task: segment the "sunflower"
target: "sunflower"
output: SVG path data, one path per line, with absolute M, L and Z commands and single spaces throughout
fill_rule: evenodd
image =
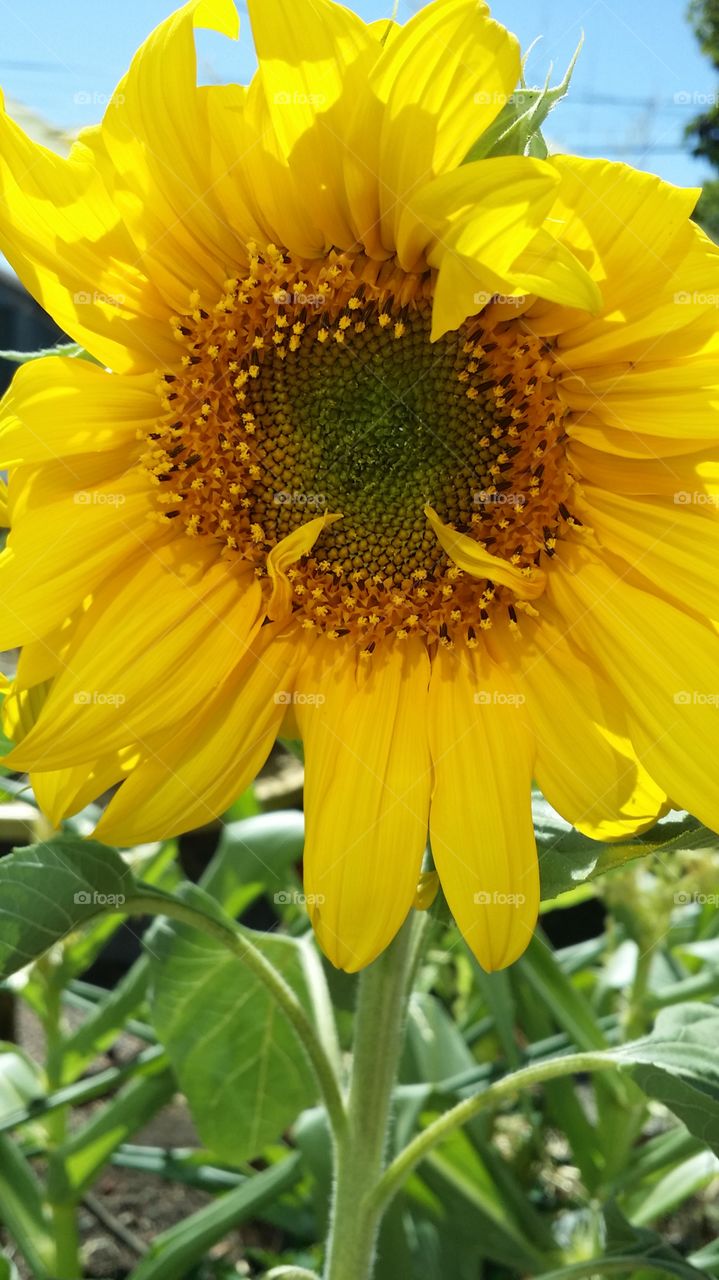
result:
M 17 745 L 5 763 L 30 773 L 40 803 L 54 823 L 116 786 L 96 834 L 124 845 L 189 830 L 222 812 L 260 769 L 278 735 L 302 738 L 306 762 L 305 885 L 314 928 L 329 958 L 349 971 L 365 966 L 389 943 L 413 904 L 428 836 L 446 899 L 470 947 L 488 970 L 510 964 L 527 945 L 538 911 L 539 879 L 530 803 L 532 780 L 578 830 L 604 840 L 630 837 L 677 803 L 717 829 L 717 680 L 719 431 L 717 353 L 718 251 L 689 220 L 697 195 L 620 164 L 567 157 L 468 154 L 504 110 L 521 74 L 518 44 L 478 0 L 435 0 L 405 24 L 364 22 L 331 0 L 248 0 L 259 69 L 250 84 L 197 87 L 194 27 L 238 35 L 230 0 L 194 0 L 158 27 L 138 53 L 98 127 L 84 131 L 66 160 L 32 143 L 6 115 L 0 122 L 0 245 L 29 290 L 94 360 L 48 356 L 21 367 L 1 407 L 0 466 L 9 469 L 9 545 L 0 559 L 0 648 L 23 647 L 5 707 L 5 729 Z

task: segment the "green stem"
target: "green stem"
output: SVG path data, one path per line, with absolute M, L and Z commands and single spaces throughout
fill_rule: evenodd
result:
M 46 1038 L 46 1074 L 49 1093 L 55 1091 L 62 1082 L 64 1046 L 62 1023 L 61 994 L 62 985 L 60 973 L 50 957 L 46 957 L 37 966 L 45 981 L 45 1012 L 43 1021 Z M 52 1234 L 55 1252 L 54 1273 L 58 1280 L 76 1280 L 80 1276 L 79 1241 L 76 1204 L 72 1202 L 57 1202 L 50 1200 L 49 1205 L 52 1222 Z M 45 1120 L 50 1168 L 61 1159 L 58 1154 L 66 1139 L 67 1127 L 67 1108 L 62 1108 L 47 1116 Z
M 507 1076 L 445 1112 L 413 1139 L 395 1159 L 370 1191 L 367 1200 L 367 1210 L 381 1214 L 415 1168 L 426 1155 L 458 1128 L 465 1124 L 481 1111 L 511 1098 L 521 1090 L 544 1081 L 575 1073 L 604 1070 L 617 1065 L 617 1060 L 608 1053 L 597 1051 L 572 1054 L 527 1066 Z
M 649 989 L 649 979 L 653 958 L 653 944 L 647 948 L 639 951 L 625 1019 L 625 1035 L 631 1039 L 641 1036 L 646 1032 L 649 1021 L 649 1017 L 646 1001 Z
M 265 958 L 241 927 L 230 927 L 168 895 L 149 892 L 146 896 L 134 896 L 128 899 L 124 909 L 132 915 L 159 914 L 166 915 L 205 933 L 229 949 L 268 989 L 292 1026 L 304 1048 L 313 1070 L 328 1113 L 330 1123 L 336 1142 L 342 1141 L 347 1128 L 347 1117 L 338 1079 L 332 1064 L 319 1039 L 310 1019 L 292 990 L 282 976 Z
M 425 927 L 423 914 L 413 912 L 390 947 L 360 975 L 348 1113 L 348 1133 L 338 1146 L 336 1175 L 324 1280 L 367 1280 L 371 1277 L 381 1211 L 369 1205 L 368 1193 L 380 1177 L 384 1165 L 391 1101 L 403 1040 L 410 974 L 417 954 L 417 933 Z

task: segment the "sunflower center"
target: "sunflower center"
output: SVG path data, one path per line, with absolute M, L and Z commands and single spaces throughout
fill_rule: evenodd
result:
M 360 318 L 330 339 L 321 316 L 309 321 L 297 349 L 286 354 L 270 350 L 248 395 L 261 435 L 262 478 L 255 491 L 254 514 L 272 543 L 280 540 L 313 514 L 326 510 L 342 512 L 343 517 L 321 535 L 322 554 L 345 573 L 360 571 L 388 576 L 396 586 L 415 570 L 435 568 L 443 554 L 422 512 L 425 503 L 439 503 L 446 519 L 464 525 L 470 522 L 478 480 L 490 485 L 489 461 L 501 451 L 498 442 L 480 445 L 486 428 L 457 378 L 466 362 L 459 334 L 448 335 L 433 346 L 428 342 L 431 323 L 429 302 L 423 301 L 401 319 L 375 305 L 363 306 Z
M 271 246 L 261 254 L 252 249 L 247 276 L 227 281 L 221 301 L 208 311 L 194 295 L 187 313 L 172 322 L 184 350 L 180 373 L 164 374 L 162 389 L 165 417 L 151 434 L 143 461 L 157 485 L 162 519 L 180 521 L 189 535 L 214 538 L 222 555 L 251 562 L 263 577 L 270 551 L 295 530 L 326 511 L 342 515 L 322 530 L 310 551 L 287 570 L 296 611 L 306 626 L 361 639 L 367 652 L 386 635 L 424 634 L 429 640 L 476 642 L 476 630 L 488 627 L 498 606 L 517 621 L 512 590 L 461 572 L 443 550 L 423 511 L 430 504 L 442 520 L 527 574 L 554 550 L 563 520 L 572 520 L 566 503 L 572 486 L 563 451 L 562 408 L 555 394 L 552 351 L 518 319 L 471 318 L 459 329 L 431 343 L 431 277 L 406 275 L 391 264 L 378 264 L 359 256 L 334 254 L 321 263 L 298 262 Z

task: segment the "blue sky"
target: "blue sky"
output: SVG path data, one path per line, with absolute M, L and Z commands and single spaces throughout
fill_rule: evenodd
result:
M 495 0 L 493 15 L 517 33 L 525 49 L 538 34 L 543 38 L 531 57 L 527 74 L 530 83 L 540 83 L 551 61 L 562 72 L 583 30 L 586 38 L 570 98 L 552 116 L 548 133 L 556 147 L 581 154 L 617 157 L 681 184 L 699 184 L 708 171 L 682 148 L 682 127 L 719 88 L 714 71 L 701 53 L 686 19 L 686 0 Z M 98 4 L 96 0 L 22 0 L 0 0 L 3 39 L 0 48 L 0 80 L 6 95 L 41 113 L 52 123 L 66 128 L 96 121 L 134 50 L 154 25 L 177 7 L 173 0 L 135 0 Z M 247 80 L 254 64 L 246 17 L 239 46 L 204 32 L 199 39 L 201 75 L 204 80 Z M 356 0 L 352 6 L 366 20 L 388 15 L 393 0 Z M 418 5 L 400 0 L 399 17 L 404 21 Z

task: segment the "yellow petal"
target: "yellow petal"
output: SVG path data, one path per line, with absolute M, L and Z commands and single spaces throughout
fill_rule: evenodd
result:
M 307 555 L 325 527 L 341 518 L 340 514 L 325 513 L 294 530 L 283 538 L 270 552 L 267 559 L 267 569 L 272 585 L 272 591 L 267 610 L 268 617 L 274 620 L 282 619 L 290 614 L 292 606 L 292 587 L 285 571 L 303 556 Z
M 519 80 L 520 56 L 516 38 L 488 16 L 487 7 L 472 0 L 435 0 L 391 34 L 369 78 L 371 101 L 361 102 L 348 141 L 346 165 L 350 196 L 359 236 L 372 251 L 392 250 L 399 244 L 398 229 L 404 207 L 416 190 L 434 176 L 455 170 L 476 140 L 501 111 Z M 372 234 L 376 227 L 382 238 Z
M 0 529 L 4 529 L 9 527 L 9 517 L 8 496 L 7 485 L 4 480 L 0 479 Z
M 110 374 L 87 360 L 49 357 L 26 363 L 17 370 L 8 391 L 0 404 L 0 467 L 10 467 L 22 463 L 33 463 L 80 453 L 115 449 L 125 445 L 130 453 L 136 451 L 136 432 L 156 419 L 160 408 L 156 389 L 156 375 L 125 377 Z
M 521 599 L 531 600 L 539 597 L 544 592 L 546 584 L 546 573 L 534 566 L 528 571 L 517 568 L 509 562 L 488 553 L 476 541 L 444 524 L 432 507 L 426 506 L 424 510 L 428 520 L 445 552 L 459 568 L 475 577 L 488 580 L 508 587 Z
M 571 824 L 591 838 L 604 841 L 629 838 L 653 824 L 664 810 L 668 799 L 639 762 L 629 737 L 625 705 L 613 684 L 572 644 L 572 633 L 564 634 L 561 618 L 551 611 L 545 598 L 537 624 L 523 624 L 522 644 L 504 627 L 494 627 L 487 637 L 497 663 L 511 672 L 526 701 L 526 712 L 535 733 L 537 755 L 534 778 L 551 805 Z
M 482 263 L 498 278 L 503 276 L 531 241 L 552 204 L 559 178 L 547 162 L 523 157 L 498 157 L 470 163 L 423 184 L 404 202 L 398 224 L 397 251 L 401 265 L 408 270 L 418 269 L 425 255 L 433 266 L 441 268 L 444 256 L 458 254 L 470 263 Z
M 260 623 L 261 591 L 258 581 L 229 574 L 226 563 L 217 561 L 214 550 L 198 549 L 193 543 L 191 557 L 185 548 L 172 544 L 139 565 L 117 571 L 114 579 L 99 588 L 74 637 L 65 670 L 55 679 L 38 723 L 11 760 L 22 769 L 64 768 L 105 754 L 183 721 L 233 669 Z
M 717 796 L 715 761 L 719 750 L 719 708 L 716 673 L 719 663 L 719 638 L 714 630 L 648 591 L 639 589 L 585 549 L 566 547 L 561 561 L 557 561 L 550 576 L 549 593 L 561 615 L 587 653 L 619 690 L 627 705 L 630 736 L 641 763 L 678 808 L 686 808 L 712 829 L 719 829 L 719 800 Z
M 539 899 L 538 866 L 531 811 L 531 789 L 534 754 L 533 736 L 521 701 L 501 669 L 469 654 L 439 649 L 432 665 L 429 706 L 430 741 L 434 772 L 430 819 L 431 846 L 440 881 L 451 910 L 466 941 L 484 969 L 491 971 L 509 965 L 526 949 L 536 922 Z
M 144 267 L 172 309 L 187 309 L 190 292 L 196 288 L 212 303 L 221 295 L 223 282 L 243 252 L 243 229 L 240 218 L 227 221 L 215 195 L 209 132 L 205 109 L 205 95 L 198 89 L 194 29 L 209 28 L 235 40 L 238 33 L 238 15 L 232 0 L 191 0 L 157 27 L 137 52 L 106 111 L 99 136 L 91 139 L 96 165 L 110 167 L 122 213 Z
M 269 119 L 282 156 L 296 172 L 301 173 L 305 203 L 309 205 L 313 221 L 322 230 L 325 246 L 350 247 L 356 240 L 342 174 L 343 155 L 346 145 L 342 135 L 349 112 L 357 101 L 358 93 L 366 96 L 366 78 L 369 62 L 376 57 L 377 41 L 362 21 L 350 10 L 330 0 L 301 0 L 289 6 L 280 0 L 249 0 L 249 10 Z M 360 77 L 351 75 L 359 62 L 362 68 Z
M 146 478 L 136 473 L 120 480 L 114 479 L 84 490 L 79 485 L 76 494 L 45 501 L 33 499 L 32 511 L 23 510 L 32 495 L 23 493 L 22 500 L 13 512 L 13 528 L 6 548 L 0 556 L 0 596 L 4 602 L 0 615 L 0 649 L 10 648 L 38 639 L 59 625 L 98 584 L 116 571 L 116 567 L 130 565 L 142 554 L 146 555 L 169 536 L 166 529 L 147 520 L 153 504 Z
M 321 639 L 298 676 L 295 707 L 305 750 L 305 805 L 306 815 L 305 884 L 310 914 L 320 945 L 334 964 L 352 973 L 370 963 L 391 941 L 412 906 L 426 841 L 431 773 L 426 731 L 426 699 L 429 669 L 425 646 L 409 641 L 396 644 L 356 671 L 353 651 Z
M 98 171 L 83 146 L 75 148 L 67 160 L 34 142 L 5 113 L 0 102 L 0 248 L 31 293 L 64 331 L 115 370 L 156 369 L 176 359 L 176 351 L 161 298 L 137 264 L 137 252 Z
M 137 764 L 139 753 L 136 748 L 127 748 L 102 758 L 90 767 L 86 764 L 51 772 L 35 772 L 30 775 L 30 782 L 40 809 L 53 827 L 58 827 L 63 820 L 72 814 L 77 813 L 123 779 Z
M 564 307 L 569 307 L 597 313 L 602 306 L 602 293 L 597 284 L 569 247 L 553 236 L 546 227 L 539 230 L 511 267 L 511 281 L 516 288 L 560 304 Z
M 295 635 L 279 640 L 265 628 L 253 643 L 242 662 L 195 717 L 173 735 L 155 743 L 112 800 L 96 830 L 97 838 L 127 846 L 147 840 L 164 838 L 207 823 L 223 812 L 254 778 L 271 750 L 285 710 L 284 698 L 279 695 L 292 686 L 298 664 L 306 653 L 306 642 Z
M 683 606 L 719 620 L 719 582 L 716 577 L 719 560 L 719 514 L 713 502 L 701 506 L 699 486 L 693 493 L 678 491 L 673 502 L 661 501 L 647 497 L 637 498 L 604 491 L 600 488 L 586 487 L 576 508 L 594 530 L 601 544 L 614 554 L 619 556 L 663 592 L 671 594 Z
M 582 418 L 588 410 L 613 427 L 626 432 L 650 433 L 660 438 L 690 436 L 715 441 L 719 440 L 719 350 L 662 364 L 654 361 L 635 364 L 629 359 L 620 364 L 607 365 L 598 369 L 587 369 L 563 377 L 560 384 L 560 396 L 570 408 Z M 680 315 L 686 310 L 683 304 L 672 304 Z

